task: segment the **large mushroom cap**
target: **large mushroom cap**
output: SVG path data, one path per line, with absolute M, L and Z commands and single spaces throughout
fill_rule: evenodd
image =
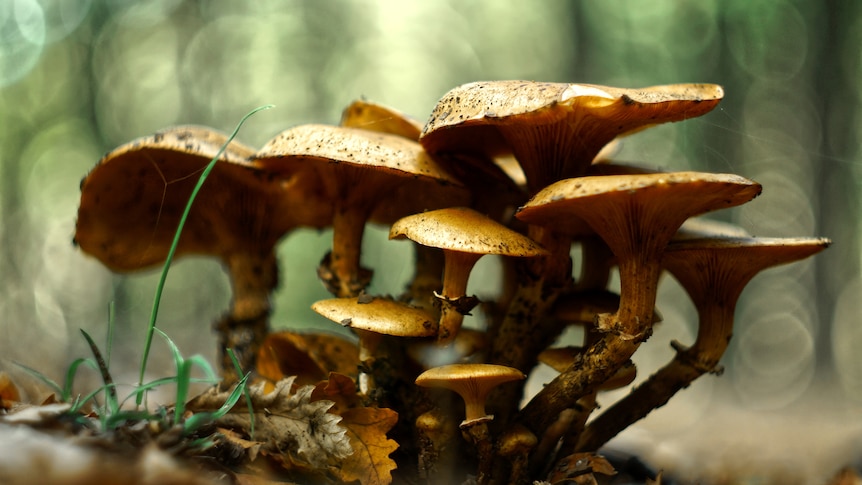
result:
M 530 191 L 534 193 L 554 181 L 582 175 L 603 147 L 617 136 L 631 133 L 651 125 L 696 117 L 711 111 L 723 97 L 722 87 L 710 84 L 681 84 L 632 89 L 617 88 L 585 84 L 545 83 L 526 81 L 493 81 L 465 84 L 452 90 L 441 98 L 424 128 L 420 141 L 430 153 L 469 153 L 482 159 L 513 153 L 523 168 Z
M 167 129 L 124 145 L 107 154 L 82 181 L 75 241 L 86 252 L 96 257 L 113 271 L 129 271 L 159 264 L 164 260 L 182 214 L 201 173 L 227 139 L 225 134 L 204 127 L 182 126 Z M 273 244 L 296 223 L 288 212 L 280 210 L 284 201 L 277 195 L 280 190 L 276 185 L 266 182 L 264 173 L 246 161 L 253 151 L 235 140 L 227 147 L 198 195 L 181 238 L 177 254 L 223 254 Z
M 390 238 L 405 237 L 424 245 L 448 250 L 480 254 L 494 254 L 510 256 L 530 257 L 544 255 L 548 252 L 531 239 L 492 220 L 471 209 L 460 207 L 453 207 L 411 215 L 401 219 L 391 226 Z
M 366 296 L 356 298 L 337 298 L 318 301 L 311 306 L 314 311 L 335 322 L 348 327 L 388 335 L 403 337 L 428 337 L 437 335 L 437 323 L 434 318 L 424 310 L 406 305 L 386 298 L 374 298 L 369 301 Z

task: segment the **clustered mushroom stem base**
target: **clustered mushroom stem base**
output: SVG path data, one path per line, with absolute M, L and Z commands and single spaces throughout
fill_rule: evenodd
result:
M 223 390 L 237 382 L 240 378 L 228 353 L 227 348 L 232 350 L 243 372 L 255 371 L 258 352 L 269 331 L 269 312 L 259 316 L 248 319 L 238 320 L 229 314 L 225 316 L 214 325 L 219 335 L 219 344 L 221 365 L 223 374 L 223 380 L 220 386 Z
M 731 338 L 735 305 L 727 305 L 717 304 L 703 308 L 699 313 L 699 330 L 695 343 L 687 349 L 675 341 L 673 345 L 677 352 L 674 359 L 633 390 L 626 396 L 605 411 L 589 424 L 580 438 L 577 447 L 578 451 L 596 450 L 627 427 L 668 402 L 671 397 L 705 373 L 714 371 L 725 351 Z
M 476 481 L 478 485 L 484 485 L 489 483 L 493 467 L 494 450 L 493 444 L 487 424 L 484 420 L 479 422 L 468 422 L 460 424 L 465 438 L 473 444 L 476 448 L 478 459 L 478 468 Z

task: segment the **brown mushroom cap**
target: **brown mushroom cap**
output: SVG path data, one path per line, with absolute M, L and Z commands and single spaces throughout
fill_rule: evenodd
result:
M 442 305 L 441 309 L 439 343 L 449 344 L 458 333 L 464 316 L 477 302 L 475 298 L 466 297 L 466 290 L 470 272 L 479 258 L 486 254 L 526 257 L 534 257 L 548 253 L 532 240 L 470 209 L 461 207 L 436 210 L 405 217 L 393 224 L 390 230 L 390 238 L 406 237 L 422 245 L 444 249 L 445 263 L 443 285 L 439 297 Z
M 157 265 L 164 261 L 181 216 L 201 172 L 217 153 L 228 136 L 203 127 L 181 126 L 163 130 L 153 135 L 137 139 L 108 153 L 82 181 L 75 241 L 86 253 L 93 255 L 114 271 L 130 271 Z M 245 160 L 253 150 L 237 142 L 232 142 L 221 157 L 198 195 L 177 248 L 177 254 L 213 254 L 223 256 L 229 253 L 248 250 L 247 246 L 271 246 L 296 223 L 278 212 L 282 203 L 278 198 L 278 186 L 265 182 L 264 174 Z
M 693 172 L 664 173 L 584 177 L 560 181 L 543 189 L 518 211 L 516 217 L 529 223 L 551 227 L 568 217 L 575 216 L 585 221 L 601 236 L 618 260 L 621 284 L 621 307 L 615 315 L 605 318 L 600 316 L 598 321 L 600 329 L 617 331 L 627 339 L 642 340 L 649 335 L 662 253 L 670 240 L 685 220 L 701 213 L 742 204 L 759 195 L 761 188 L 759 184 L 736 175 Z
M 451 364 L 430 369 L 419 375 L 415 381 L 417 385 L 424 387 L 433 387 L 449 389 L 459 394 L 465 402 L 466 410 L 466 417 L 463 424 L 486 418 L 485 407 L 485 401 L 489 392 L 501 384 L 508 382 L 525 379 L 527 377 L 520 371 L 510 367 L 491 364 Z
M 513 153 L 521 164 L 532 194 L 554 181 L 582 175 L 601 149 L 614 138 L 656 124 L 687 119 L 702 115 L 713 109 L 724 95 L 721 86 L 706 84 L 682 84 L 633 89 L 626 89 L 584 84 L 546 83 L 526 81 L 492 81 L 465 84 L 450 91 L 440 99 L 424 129 L 420 141 L 430 153 L 464 153 L 492 157 Z
M 393 108 L 363 99 L 359 99 L 352 102 L 342 113 L 341 126 L 350 127 L 398 135 L 414 141 L 418 141 L 423 126 L 421 122 Z
M 405 237 L 424 245 L 447 250 L 479 254 L 492 254 L 521 257 L 532 257 L 546 255 L 546 251 L 534 241 L 471 209 L 462 207 L 453 207 L 411 215 L 403 218 L 393 224 L 390 230 L 390 239 Z
M 400 136 L 359 129 L 324 125 L 302 125 L 284 131 L 269 142 L 255 155 L 258 164 L 278 178 L 304 175 L 313 180 L 319 194 L 333 210 L 333 250 L 321 267 L 320 273 L 327 287 L 339 297 L 357 296 L 371 278 L 361 272 L 359 263 L 364 227 L 375 207 L 404 180 L 419 180 L 442 184 L 459 184 L 456 180 L 437 166 L 417 143 Z
M 413 307 L 385 298 L 374 298 L 368 301 L 366 296 L 358 298 L 339 298 L 317 301 L 311 306 L 314 311 L 331 320 L 347 327 L 388 335 L 402 337 L 428 337 L 437 335 L 437 323 L 432 316 L 422 309 Z

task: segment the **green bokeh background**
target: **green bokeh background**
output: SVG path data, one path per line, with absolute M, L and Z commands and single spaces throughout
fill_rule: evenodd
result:
M 696 423 L 720 401 L 730 409 L 776 417 L 812 402 L 829 402 L 818 418 L 838 426 L 862 410 L 862 291 L 859 236 L 862 39 L 862 3 L 854 1 L 772 0 L 433 1 L 149 0 L 0 0 L 0 366 L 19 361 L 57 377 L 70 360 L 86 353 L 77 328 L 104 336 L 109 301 L 116 306 L 115 373 L 134 376 L 157 275 L 115 276 L 72 246 L 79 180 L 111 148 L 170 125 L 193 123 L 229 131 L 249 109 L 272 102 L 277 108 L 255 115 L 238 138 L 257 147 L 283 129 L 305 122 L 337 123 L 342 107 L 361 95 L 425 119 L 438 98 L 454 86 L 475 80 L 510 79 L 592 83 L 634 87 L 677 82 L 710 82 L 724 85 L 727 96 L 718 109 L 703 118 L 648 130 L 626 140 L 617 158 L 667 170 L 689 169 L 739 173 L 764 184 L 764 195 L 744 207 L 718 215 L 762 236 L 827 236 L 834 246 L 813 260 L 768 271 L 751 282 L 737 311 L 737 334 L 724 361 L 729 371 L 720 379 L 707 378 L 651 422 L 685 409 Z M 230 287 L 218 263 L 202 259 L 180 260 L 169 278 L 159 323 L 186 352 L 215 357 L 215 341 L 208 324 L 227 308 Z M 275 299 L 274 327 L 338 330 L 308 310 L 310 303 L 326 296 L 313 271 L 329 242 L 329 232 L 297 231 L 279 247 L 284 282 Z M 680 288 L 668 277 L 662 286 L 659 304 L 666 321 L 638 357 L 643 377 L 672 355 L 667 343 L 673 337 L 689 342 L 696 317 Z M 410 252 L 407 244 L 387 241 L 382 230 L 368 232 L 363 263 L 378 271 L 372 292 L 398 294 L 409 271 Z M 482 296 L 497 275 L 493 261 L 483 262 L 470 289 Z M 680 422 L 643 427 L 661 437 L 684 433 Z M 156 356 L 152 376 L 171 373 L 170 360 Z M 841 440 L 862 436 L 860 425 L 839 435 Z

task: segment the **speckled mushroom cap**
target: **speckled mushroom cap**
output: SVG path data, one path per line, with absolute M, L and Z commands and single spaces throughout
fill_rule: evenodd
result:
M 108 153 L 81 182 L 81 198 L 74 241 L 87 253 L 96 257 L 114 271 L 129 271 L 159 264 L 164 261 L 182 212 L 201 173 L 227 139 L 227 135 L 208 128 L 196 126 L 177 126 L 160 131 L 153 135 L 137 139 Z M 284 192 L 284 187 L 268 182 L 266 174 L 246 160 L 254 151 L 234 140 L 228 146 L 204 184 L 192 208 L 176 254 L 209 254 L 220 255 L 272 245 L 289 230 L 297 225 L 327 219 L 325 207 L 297 205 L 298 191 Z
M 710 84 L 681 84 L 632 89 L 617 88 L 585 84 L 550 83 L 526 81 L 492 81 L 466 84 L 453 89 L 441 98 L 423 130 L 420 141 L 429 153 L 467 153 L 485 159 L 514 152 L 525 173 L 529 190 L 533 193 L 558 180 L 582 175 L 602 148 L 617 136 L 628 134 L 651 125 L 696 117 L 711 111 L 723 97 L 722 87 Z
M 356 298 L 339 298 L 317 301 L 312 306 L 313 310 L 326 318 L 347 327 L 388 335 L 402 337 L 429 337 L 437 335 L 437 323 L 434 318 L 424 310 L 384 298 L 370 298 L 364 296 Z
M 734 206 L 744 203 L 760 194 L 761 185 L 737 175 L 694 172 L 667 173 L 597 176 L 583 177 L 564 180 L 547 187 L 537 194 L 516 213 L 516 217 L 528 223 L 553 227 L 562 223 L 567 217 L 576 216 L 588 222 L 593 229 L 604 238 L 615 253 L 619 246 L 608 234 L 614 232 L 625 234 L 642 242 L 651 241 L 654 233 L 665 232 L 668 240 L 687 218 L 710 211 Z M 619 224 L 636 219 L 644 234 L 633 234 Z M 623 206 L 631 213 L 629 217 L 619 217 Z
M 662 264 L 678 279 L 695 300 L 714 297 L 719 293 L 733 295 L 734 300 L 753 276 L 767 268 L 803 259 L 820 252 L 832 243 L 828 238 L 804 238 L 730 237 L 715 235 L 711 237 L 690 238 L 672 241 L 665 250 Z M 719 282 L 728 288 L 717 288 L 715 282 Z
M 340 125 L 346 127 L 350 127 L 398 135 L 418 142 L 423 125 L 417 120 L 393 108 L 363 99 L 359 99 L 351 103 L 342 113 Z
M 531 239 L 496 222 L 471 209 L 462 207 L 453 207 L 426 212 L 405 217 L 393 224 L 390 230 L 390 239 L 402 237 L 406 237 L 422 245 L 449 250 L 479 254 L 494 254 L 510 256 L 529 257 L 544 255 L 548 252 Z
M 342 179 L 350 179 L 345 183 L 352 184 L 365 179 L 364 174 L 384 173 L 398 177 L 425 178 L 443 183 L 458 184 L 456 180 L 438 166 L 417 143 L 401 136 L 361 129 L 317 124 L 309 124 L 294 127 L 284 131 L 268 142 L 254 157 L 264 169 L 279 174 L 291 173 L 311 169 L 318 171 L 327 188 L 334 188 L 335 183 L 327 183 L 336 177 L 333 172 L 338 168 Z

